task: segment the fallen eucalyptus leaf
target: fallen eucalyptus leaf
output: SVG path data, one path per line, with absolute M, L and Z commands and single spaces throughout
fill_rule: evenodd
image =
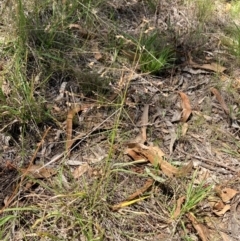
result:
M 182 112 L 182 116 L 181 120 L 182 122 L 186 122 L 191 114 L 192 112 L 192 110 L 189 98 L 188 97 L 185 93 L 181 92 L 178 92 L 180 96 L 182 101 L 181 104 L 182 102 L 182 107 L 183 111 Z

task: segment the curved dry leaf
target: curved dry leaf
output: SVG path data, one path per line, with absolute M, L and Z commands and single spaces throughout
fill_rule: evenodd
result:
M 210 87 L 210 91 L 213 93 L 220 104 L 225 113 L 228 115 L 230 114 L 230 112 L 224 100 L 221 95 L 217 89 L 212 87 L 211 89 Z
M 173 166 L 169 163 L 166 161 L 162 161 L 160 165 L 160 167 L 164 174 L 168 176 L 169 177 L 173 177 L 174 175 L 178 175 L 179 171 L 179 169 Z
M 151 146 L 149 147 L 143 144 L 137 143 L 130 143 L 132 144 L 128 144 L 128 153 L 134 152 L 136 153 L 129 156 L 133 157 L 135 156 L 144 158 L 151 162 L 151 163 L 155 168 L 158 164 L 163 173 L 169 177 L 173 177 L 174 175 L 179 176 L 183 176 L 189 173 L 192 169 L 193 163 L 191 162 L 187 165 L 181 168 L 179 168 L 175 167 L 163 159 L 164 155 L 164 154 L 159 147 L 155 146 Z
M 225 205 L 222 210 L 218 211 L 212 211 L 218 216 L 220 216 L 224 215 L 227 211 L 231 209 L 231 206 L 229 205 Z
M 132 159 L 136 161 L 139 160 L 143 159 L 144 158 L 140 155 L 136 153 L 136 152 L 129 148 L 127 148 L 124 153 L 125 154 L 129 155 Z
M 226 69 L 226 68 L 217 63 L 215 63 L 213 62 L 209 64 L 205 64 L 201 65 L 193 62 L 192 65 L 192 67 L 206 70 L 215 71 L 213 72 L 221 73 L 225 71 Z
M 230 188 L 224 188 L 218 192 L 219 195 L 223 201 L 223 202 L 227 202 L 231 200 L 231 199 L 239 192 L 235 190 Z
M 180 215 L 181 211 L 181 207 L 183 203 L 185 200 L 185 196 L 181 197 L 177 200 L 177 205 L 173 215 L 173 219 L 175 219 Z
M 217 200 L 219 199 L 216 200 L 211 202 L 211 200 L 209 203 L 212 208 L 216 211 L 221 211 L 225 206 L 225 205 L 222 200 Z
M 67 139 L 66 142 L 66 152 L 69 153 L 71 147 L 76 139 L 75 137 L 73 140 L 72 136 L 72 132 L 73 118 L 75 115 L 76 114 L 81 111 L 86 111 L 88 109 L 93 107 L 93 105 L 89 105 L 85 104 L 87 105 L 76 105 L 75 107 L 68 111 L 67 117 L 66 132 Z
M 188 97 L 185 93 L 181 92 L 178 92 L 180 96 L 182 101 L 181 102 L 183 111 L 182 112 L 182 116 L 181 120 L 182 122 L 186 122 L 191 114 L 192 110 L 189 98 Z
M 209 231 L 207 227 L 202 224 L 198 222 L 194 215 L 192 213 L 188 213 L 187 216 L 190 221 L 191 221 L 193 226 L 198 233 L 199 236 L 202 241 L 208 241 Z
M 73 143 L 72 136 L 72 132 L 73 118 L 77 112 L 78 113 L 81 109 L 81 106 L 76 106 L 76 107 L 70 110 L 69 111 L 67 115 L 66 133 L 67 138 L 66 143 L 66 151 L 68 152 L 70 149 Z
M 150 146 L 149 149 L 150 150 L 154 152 L 160 159 L 160 161 L 162 161 L 165 154 L 163 152 L 158 146 Z
M 193 166 L 193 162 L 191 161 L 186 165 L 180 168 L 177 168 L 173 166 L 169 163 L 167 161 L 163 161 L 160 166 L 164 174 L 170 177 L 176 176 L 179 177 L 185 176 L 192 171 Z

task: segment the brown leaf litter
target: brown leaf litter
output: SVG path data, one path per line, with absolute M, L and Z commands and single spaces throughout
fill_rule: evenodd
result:
M 181 92 L 178 92 L 180 96 L 182 101 L 181 104 L 182 102 L 182 107 L 183 111 L 182 112 L 182 116 L 181 120 L 182 122 L 186 122 L 190 116 L 192 111 L 192 110 L 189 98 L 188 97 L 185 93 Z
M 193 226 L 197 232 L 201 240 L 202 241 L 208 241 L 209 232 L 207 227 L 201 223 L 197 221 L 196 217 L 191 213 L 188 213 L 187 216 L 188 218 L 191 222 Z
M 178 240 L 189 237 L 195 240 L 231 240 L 237 240 L 240 230 L 239 180 L 220 187 L 216 185 L 217 194 L 201 203 L 190 212 L 181 216 L 181 209 L 185 201 L 186 185 L 191 177 L 192 170 L 196 169 L 201 177 L 194 183 L 193 188 L 197 187 L 199 180 L 208 183 L 222 183 L 222 180 L 229 180 L 236 176 L 239 168 L 239 155 L 238 151 L 239 131 L 228 126 L 219 109 L 214 109 L 210 92 L 216 97 L 226 115 L 238 111 L 238 92 L 234 98 L 229 91 L 227 100 L 222 89 L 210 88 L 217 85 L 219 80 L 211 74 L 222 75 L 226 68 L 215 60 L 220 56 L 213 51 L 210 58 L 198 61 L 204 63 L 189 62 L 187 71 L 178 66 L 178 70 L 164 70 L 164 75 L 156 77 L 135 73 L 133 67 L 124 63 L 117 78 L 114 72 L 112 79 L 120 79 L 118 84 L 111 83 L 115 89 L 114 95 L 107 102 L 112 109 L 120 103 L 111 101 L 127 96 L 122 107 L 123 113 L 120 124 L 110 123 L 107 134 L 88 136 L 83 123 L 74 129 L 73 119 L 85 104 L 80 102 L 80 106 L 71 108 L 62 120 L 67 122 L 67 127 L 61 126 L 63 139 L 45 141 L 53 155 L 41 157 L 45 163 L 59 161 L 56 166 L 63 162 L 69 168 L 64 154 L 69 152 L 69 157 L 77 153 L 80 157 L 74 162 L 75 170 L 70 167 L 67 178 L 74 177 L 73 183 L 68 182 L 68 188 L 62 189 L 67 206 L 61 204 L 59 211 L 72 216 L 68 226 L 58 225 L 57 233 L 52 233 L 49 229 L 49 220 L 42 213 L 31 215 L 32 223 L 41 220 L 41 230 L 47 230 L 49 235 L 62 239 L 71 238 L 69 233 L 77 233 L 81 239 L 85 240 L 78 226 L 74 226 L 78 221 L 70 211 L 80 213 L 86 222 L 85 227 L 92 231 L 93 236 L 104 229 L 104 235 L 100 239 L 125 240 L 129 237 L 138 240 L 146 239 L 151 240 Z M 189 29 L 197 29 L 196 15 L 190 18 L 192 7 L 178 6 L 178 2 L 164 1 L 158 5 L 153 17 L 144 1 L 114 1 L 100 14 L 109 9 L 121 20 L 121 26 L 128 35 L 142 33 L 154 28 L 163 31 L 167 29 L 166 16 L 171 23 L 172 29 L 180 38 L 180 50 L 186 54 L 185 47 L 196 49 L 197 55 L 203 49 L 192 45 L 187 42 L 192 40 Z M 98 35 L 77 22 L 68 25 L 69 31 L 85 41 L 91 39 L 90 58 L 86 57 L 85 65 L 94 60 L 93 69 L 104 75 L 110 68 L 99 64 L 107 59 L 112 64 L 114 57 L 111 53 L 107 53 L 107 58 L 100 45 L 101 41 L 94 41 Z M 42 166 L 34 163 L 42 150 L 38 149 L 31 159 L 29 167 L 21 169 L 24 177 L 41 178 L 38 182 L 50 182 L 58 167 Z M 91 148 L 97 144 L 102 148 L 110 149 L 110 141 L 114 146 L 108 157 L 109 170 L 105 171 L 103 158 L 95 162 L 90 161 Z M 79 197 L 69 201 L 67 196 L 72 194 L 75 187 L 77 191 L 88 188 L 89 197 L 79 202 Z M 91 186 L 94 181 L 93 175 L 89 175 L 84 186 L 81 180 L 95 165 L 103 172 L 97 177 L 96 186 Z M 43 203 L 41 198 L 45 195 L 44 186 L 40 186 L 43 195 L 34 195 L 38 205 L 44 205 L 44 210 L 52 211 L 50 202 Z M 177 95 L 181 98 L 182 113 L 177 122 L 171 121 L 172 114 L 178 110 Z M 9 207 L 20 189 L 16 187 L 15 192 L 5 195 L 5 207 Z M 129 170 L 127 165 L 118 169 L 113 165 L 120 160 L 126 165 L 130 159 L 137 160 Z M 15 224 L 15 229 L 23 229 L 25 235 L 45 235 L 45 233 L 32 232 Z M 11 91 L 6 80 L 0 87 L 7 98 Z M 222 223 L 221 227 L 216 224 L 211 226 L 205 219 L 204 214 L 211 219 Z M 86 142 L 73 149 L 73 142 L 84 137 Z M 218 48 L 211 37 L 208 43 L 210 49 Z M 211 239 L 211 231 L 221 235 L 222 239 Z M 62 92 L 58 97 L 60 101 L 65 101 L 65 91 L 60 88 Z M 108 137 L 112 127 L 115 132 L 114 141 Z M 101 114 L 106 119 L 110 112 L 107 107 Z M 127 142 L 126 156 L 121 155 L 127 138 Z M 6 149 L 12 149 L 8 144 L 1 153 L 5 159 Z M 66 85 L 65 76 L 56 79 Z M 29 217 L 29 213 L 21 212 L 22 219 Z M 100 24 L 101 35 L 109 31 L 108 28 L 102 29 Z M 7 132 L 13 124 L 6 123 Z M 145 101 L 153 95 L 152 102 Z M 153 117 L 158 112 L 157 123 Z M 174 222 L 169 215 L 170 210 L 173 215 Z M 27 202 L 31 204 L 31 200 L 24 196 Z M 206 29 L 212 23 L 206 22 Z M 143 111 L 141 118 L 139 114 L 142 107 Z M 109 207 L 113 210 L 119 212 L 110 212 Z M 95 120 L 100 117 L 94 114 Z M 77 68 L 83 64 L 78 62 Z M 120 53 L 125 51 L 127 44 Z M 57 153 L 58 158 L 52 158 Z M 89 203 L 94 199 L 94 205 Z M 129 90 L 124 92 L 127 85 Z M 115 67 L 113 72 L 119 71 Z M 66 142 L 66 149 L 62 144 Z M 207 171 L 210 175 L 203 175 Z M 78 98 L 81 94 L 75 93 Z M 158 89 L 155 94 L 153 89 Z M 59 149 L 64 152 L 59 154 Z M 151 19 L 145 18 L 151 15 Z M 69 209 L 64 208 L 69 205 Z
M 137 158 L 141 157 L 151 162 L 151 164 L 155 167 L 159 165 L 160 169 L 164 172 L 163 173 L 169 177 L 178 176 L 184 176 L 188 174 L 191 170 L 192 168 L 192 164 L 191 162 L 189 163 L 185 166 L 181 168 L 177 168 L 172 165 L 166 161 L 164 159 L 164 154 L 159 147 L 155 146 L 147 146 L 143 144 L 139 144 L 137 143 L 135 144 L 128 144 L 128 149 L 124 152 L 133 158 L 133 160 L 136 156 Z

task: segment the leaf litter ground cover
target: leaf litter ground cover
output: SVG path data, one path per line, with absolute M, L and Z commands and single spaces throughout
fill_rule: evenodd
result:
M 44 110 L 46 121 L 25 125 L 21 125 L 24 117 L 13 114 L 15 118 L 10 118 L 9 109 L 2 113 L 1 134 L 1 183 L 0 187 L 1 215 L 0 224 L 2 228 L 1 239 L 6 240 L 239 240 L 239 220 L 239 86 L 234 74 L 236 66 L 231 66 L 226 62 L 220 63 L 219 52 L 225 50 L 219 43 L 213 33 L 209 38 L 204 39 L 209 31 L 218 25 L 211 26 L 212 21 L 199 40 L 198 30 L 204 26 L 199 26 L 200 19 L 206 19 L 200 5 L 182 5 L 177 1 L 171 3 L 154 1 L 149 3 L 130 1 L 126 3 L 122 1 L 103 4 L 105 11 L 95 13 L 98 6 L 91 6 L 94 19 L 105 21 L 111 11 L 118 25 L 118 33 L 114 33 L 119 47 L 117 57 L 102 47 L 98 32 L 93 33 L 82 26 L 80 21 L 75 21 L 68 24 L 68 29 L 82 40 L 87 38 L 86 47 L 90 49 L 79 54 L 68 51 L 68 55 L 78 56 L 79 60 L 68 66 L 57 67 L 56 62 L 42 63 L 44 67 L 54 65 L 56 69 L 49 79 L 45 76 L 46 86 L 34 89 L 33 96 L 44 96 L 44 103 L 40 105 Z M 154 55 L 158 46 L 149 48 L 147 39 L 145 44 L 136 40 L 136 36 L 151 33 L 152 29 L 159 29 L 164 37 L 161 42 L 170 43 L 171 35 L 178 33 L 176 47 L 175 64 L 170 55 L 165 58 L 169 62 L 166 69 L 158 71 L 157 76 L 142 73 L 143 69 L 156 74 L 154 61 L 160 61 Z M 11 103 L 13 88 L 9 79 L 3 78 L 1 104 Z M 42 73 L 35 74 L 30 67 L 28 71 L 34 76 L 34 84 L 39 85 Z M 9 62 L 3 59 L 2 77 L 5 73 Z M 48 57 L 61 60 L 51 52 L 47 55 L 41 55 L 40 59 Z M 52 19 L 55 15 L 48 9 L 45 18 Z M 37 61 L 36 53 L 30 45 L 35 56 L 30 56 Z M 106 30 L 99 25 L 103 36 Z M 49 43 L 51 50 L 57 47 Z M 85 71 L 79 73 L 80 65 Z M 217 6 L 227 7 L 222 2 Z M 198 13 L 194 19 L 194 10 Z M 84 0 L 82 6 L 87 6 Z

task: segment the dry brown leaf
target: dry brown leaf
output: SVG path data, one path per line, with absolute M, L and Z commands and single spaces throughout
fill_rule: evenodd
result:
M 148 147 L 150 151 L 153 151 L 160 159 L 161 157 L 160 161 L 160 163 L 163 158 L 165 154 L 163 152 L 158 146 L 151 146 L 149 147 Z
M 156 146 L 154 150 L 154 147 L 149 147 L 143 144 L 139 143 L 131 143 L 127 146 L 139 156 L 146 159 L 151 162 L 151 164 L 154 166 L 158 166 L 156 165 L 160 164 L 163 160 L 164 153 L 158 148 Z
M 182 116 L 181 120 L 182 122 L 186 122 L 191 114 L 192 110 L 190 102 L 188 97 L 185 93 L 181 92 L 178 92 L 180 96 L 182 101 L 181 102 L 183 111 L 182 112 Z
M 185 200 L 185 196 L 181 197 L 177 200 L 177 205 L 173 215 L 173 219 L 175 219 L 180 215 L 181 211 L 181 207 L 183 203 Z
M 226 68 L 217 63 L 211 62 L 213 63 L 200 65 L 198 64 L 193 62 L 192 67 L 201 69 L 213 71 L 219 73 L 221 73 L 225 71 L 226 69 Z
M 27 168 L 20 169 L 23 174 L 23 175 L 27 175 L 32 177 L 35 178 L 44 178 L 46 179 L 56 174 L 57 172 L 57 171 L 51 168 L 43 167 L 39 165 L 32 165 Z
M 162 161 L 160 165 L 160 167 L 164 174 L 168 176 L 169 177 L 173 177 L 174 175 L 178 176 L 179 170 L 179 169 L 173 166 L 169 163 L 165 161 Z
M 180 167 L 182 168 L 177 168 L 168 163 L 169 162 L 163 161 L 160 167 L 161 167 L 161 168 L 164 173 L 165 174 L 170 177 L 172 177 L 174 175 L 178 177 L 180 177 L 185 176 L 192 171 L 193 166 L 193 162 L 191 160 L 187 165 Z
M 228 204 L 224 206 L 222 210 L 218 211 L 213 211 L 217 216 L 221 216 L 225 214 L 227 211 L 231 209 L 231 205 Z
M 220 104 L 225 113 L 228 115 L 230 114 L 230 112 L 224 100 L 221 95 L 217 89 L 212 87 L 211 89 L 210 87 L 210 91 L 213 93 Z
M 136 153 L 136 152 L 129 148 L 127 148 L 124 153 L 125 154 L 129 155 L 133 160 L 138 161 L 136 160 L 141 160 L 144 158 L 142 156 Z
M 76 139 L 77 138 L 72 139 L 72 132 L 73 118 L 78 112 L 87 110 L 87 109 L 92 107 L 92 105 L 78 105 L 73 108 L 74 109 L 69 110 L 67 115 L 66 134 L 67 138 L 66 143 L 66 152 L 69 153 L 71 147 Z
M 216 201 L 218 202 L 214 202 L 213 206 L 213 210 L 214 208 L 217 212 L 218 211 L 222 210 L 225 206 L 225 204 L 220 200 Z
M 80 177 L 86 172 L 91 170 L 91 167 L 87 164 L 89 163 L 84 163 L 84 164 L 76 168 L 73 172 L 73 177 L 76 179 Z
M 77 106 L 70 110 L 69 111 L 67 115 L 66 133 L 67 138 L 66 143 L 66 152 L 70 152 L 69 151 L 73 143 L 72 136 L 72 132 L 73 118 L 77 112 L 78 113 L 81 109 L 81 106 Z
M 128 201 L 133 199 L 141 195 L 146 191 L 152 186 L 154 181 L 152 179 L 148 179 L 142 188 L 139 189 L 134 193 L 127 198 Z
M 163 159 L 164 154 L 159 147 L 155 146 L 151 147 L 149 147 L 143 144 L 137 143 L 130 143 L 132 144 L 128 144 L 128 146 L 131 151 L 131 152 L 129 151 L 130 154 L 132 151 L 136 153 L 137 154 L 130 155 L 131 157 L 136 155 L 138 157 L 144 158 L 151 162 L 152 165 L 156 167 L 158 165 L 159 165 L 164 174 L 168 176 L 169 177 L 173 177 L 174 175 L 179 176 L 183 176 L 189 173 L 192 169 L 193 164 L 191 162 L 187 165 L 181 168 L 177 168 L 173 166 L 169 163 Z
M 207 227 L 200 223 L 199 223 L 195 217 L 192 213 L 188 213 L 187 216 L 190 221 L 191 221 L 193 226 L 197 232 L 199 236 L 202 241 L 208 241 L 209 231 Z
M 221 189 L 221 187 L 216 187 L 215 189 L 218 194 L 225 203 L 231 200 L 231 199 L 239 192 L 235 190 L 230 188 L 225 188 Z

